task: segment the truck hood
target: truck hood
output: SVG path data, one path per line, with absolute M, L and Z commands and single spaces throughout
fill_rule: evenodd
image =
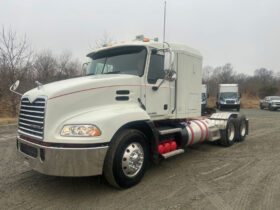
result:
M 67 95 L 85 91 L 92 89 L 102 88 L 116 86 L 122 86 L 139 85 L 140 79 L 138 76 L 132 75 L 126 75 L 122 74 L 114 75 L 110 74 L 106 75 L 96 75 L 80 77 L 71 79 L 63 80 L 43 85 L 43 86 L 35 88 L 25 93 L 23 96 L 28 96 L 31 103 L 39 96 L 46 96 L 51 99 Z

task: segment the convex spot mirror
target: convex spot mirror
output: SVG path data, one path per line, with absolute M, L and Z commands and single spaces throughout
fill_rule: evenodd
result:
M 10 91 L 19 95 L 22 96 L 22 94 L 17 92 L 16 91 L 19 86 L 20 82 L 18 79 L 17 81 L 10 86 Z
M 87 73 L 88 66 L 90 62 L 85 62 L 87 63 L 83 63 L 82 66 L 82 74 L 84 77 Z
M 16 82 L 11 85 L 10 90 L 15 91 L 16 91 L 19 86 L 20 82 L 18 79 Z
M 176 72 L 177 71 L 171 70 L 165 70 L 165 76 L 166 80 L 172 81 L 176 80 L 177 77 Z

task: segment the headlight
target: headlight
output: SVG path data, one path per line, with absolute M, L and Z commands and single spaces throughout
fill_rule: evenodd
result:
M 61 136 L 82 136 L 86 137 L 95 136 L 100 136 L 101 134 L 101 132 L 96 126 L 92 125 L 65 125 L 61 131 Z

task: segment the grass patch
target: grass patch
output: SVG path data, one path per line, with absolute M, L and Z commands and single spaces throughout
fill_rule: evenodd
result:
M 18 119 L 16 118 L 10 118 L 6 117 L 4 118 L 0 118 L 0 125 L 7 124 L 11 124 L 19 122 L 18 121 Z
M 259 108 L 260 99 L 257 97 L 243 94 L 241 100 L 240 98 L 241 104 L 241 108 Z M 208 97 L 207 103 L 207 107 L 211 108 L 215 108 L 216 106 L 216 97 L 210 97 L 209 99 Z

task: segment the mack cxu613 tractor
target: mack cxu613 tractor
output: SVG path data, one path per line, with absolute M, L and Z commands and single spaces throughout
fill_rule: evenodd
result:
M 129 43 L 125 43 L 108 46 L 98 49 L 88 54 L 90 61 L 84 76 L 76 78 L 45 84 L 37 83 L 38 87 L 29 91 L 22 95 L 19 113 L 17 144 L 17 149 L 21 157 L 33 169 L 44 174 L 58 176 L 83 176 L 104 175 L 109 184 L 119 188 L 128 188 L 138 183 L 143 176 L 149 163 L 158 163 L 162 160 L 183 153 L 188 146 L 198 143 L 215 141 L 225 146 L 230 146 L 239 141 L 243 141 L 248 133 L 248 121 L 245 116 L 232 113 L 215 113 L 210 116 L 200 117 L 201 111 L 202 57 L 198 51 L 181 44 L 152 42 L 146 39 Z M 15 92 L 18 82 L 10 88 Z

